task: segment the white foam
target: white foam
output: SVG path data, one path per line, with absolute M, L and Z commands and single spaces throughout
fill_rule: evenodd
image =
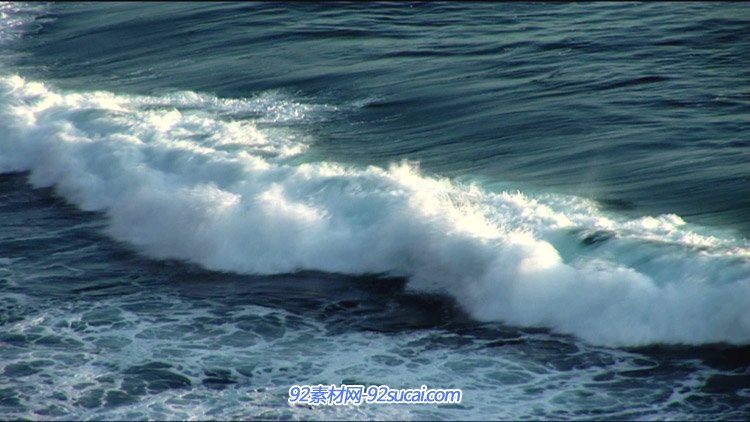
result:
M 431 329 L 386 334 L 354 330 L 331 334 L 325 323 L 277 309 L 251 305 L 240 307 L 212 301 L 187 302 L 178 295 L 143 292 L 104 301 L 71 301 L 62 308 L 40 307 L 35 297 L 23 300 L 23 319 L 6 330 L 15 347 L 5 347 L 6 359 L 0 360 L 0 373 L 27 368 L 25 375 L 8 377 L 11 392 L 24 406 L 8 407 L 8 416 L 27 420 L 51 412 L 68 419 L 258 419 L 371 419 L 381 417 L 403 420 L 481 420 L 498 417 L 505 419 L 555 419 L 595 411 L 603 418 L 622 419 L 634 414 L 656 419 L 684 419 L 698 410 L 730 420 L 743 413 L 744 408 L 732 409 L 714 396 L 697 404 L 685 397 L 700 395 L 710 376 L 729 373 L 710 369 L 693 360 L 680 360 L 680 369 L 666 377 L 649 377 L 647 386 L 627 373 L 647 371 L 661 366 L 646 356 L 625 351 L 595 347 L 548 334 L 523 334 L 525 344 L 493 345 L 497 340 Z M 394 388 L 412 388 L 423 384 L 443 388 L 461 388 L 464 396 L 461 406 L 398 405 L 326 406 L 288 406 L 286 399 L 289 386 L 293 384 L 337 384 L 388 385 Z M 136 388 L 148 378 L 161 378 L 160 371 L 135 376 L 129 369 L 158 361 L 167 371 L 190 381 L 190 388 L 158 388 L 155 392 Z M 216 390 L 205 382 L 209 371 L 221 370 L 231 382 Z M 128 400 L 117 405 L 106 404 L 111 393 L 127 394 Z
M 185 259 L 215 270 L 268 274 L 308 269 L 346 273 L 381 273 L 409 277 L 409 288 L 450 294 L 475 318 L 528 326 L 544 326 L 600 344 L 627 345 L 662 343 L 750 342 L 750 262 L 747 241 L 703 233 L 671 215 L 631 220 L 605 215 L 588 201 L 567 197 L 529 197 L 521 193 L 489 193 L 480 188 L 422 174 L 415 163 L 402 163 L 386 168 L 358 168 L 327 162 L 296 164 L 287 159 L 306 150 L 299 125 L 335 111 L 335 107 L 307 105 L 273 94 L 250 99 L 220 99 L 201 94 L 182 93 L 156 97 L 140 97 L 101 92 L 62 92 L 17 76 L 0 77 L 0 171 L 31 171 L 30 180 L 35 187 L 54 186 L 57 192 L 82 209 L 105 212 L 109 220 L 108 233 L 153 257 Z M 606 229 L 612 238 L 597 246 L 584 247 L 576 236 Z M 272 123 L 295 120 L 297 129 Z

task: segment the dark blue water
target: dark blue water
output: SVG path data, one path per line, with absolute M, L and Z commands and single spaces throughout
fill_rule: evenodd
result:
M 514 3 L 340 4 L 5 4 L 0 7 L 0 324 L 0 417 L 39 419 L 291 419 L 746 419 L 750 411 L 750 282 L 750 9 L 743 3 L 683 3 L 518 4 Z M 286 404 L 289 385 L 318 383 L 463 388 L 463 404 L 306 408 Z

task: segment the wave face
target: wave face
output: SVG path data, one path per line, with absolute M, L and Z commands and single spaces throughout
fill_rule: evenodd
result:
M 593 202 L 573 197 L 488 191 L 479 186 L 423 174 L 415 163 L 404 162 L 387 168 L 349 166 L 332 162 L 305 160 L 304 122 L 330 118 L 338 112 L 336 107 L 302 102 L 277 92 L 244 99 L 224 99 L 187 91 L 158 96 L 134 96 L 102 91 L 65 92 L 18 76 L 1 76 L 0 81 L 0 172 L 27 172 L 34 187 L 55 187 L 56 192 L 83 210 L 106 213 L 109 234 L 153 258 L 187 260 L 213 270 L 258 274 L 273 274 L 309 270 L 353 274 L 381 274 L 408 278 L 409 289 L 450 295 L 474 319 L 526 326 L 542 326 L 577 336 L 597 345 L 642 345 L 654 343 L 750 343 L 750 249 L 745 241 L 687 224 L 675 214 L 629 219 L 603 213 Z

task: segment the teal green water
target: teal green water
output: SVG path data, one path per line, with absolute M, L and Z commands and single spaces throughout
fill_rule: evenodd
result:
M 750 369 L 747 358 L 750 339 L 750 135 L 750 10 L 743 3 L 604 3 L 577 4 L 455 3 L 400 4 L 138 3 L 0 4 L 0 413 L 0 417 L 39 419 L 639 419 L 747 419 Z M 286 396 L 290 385 L 320 383 L 464 389 L 461 405 L 289 406 Z

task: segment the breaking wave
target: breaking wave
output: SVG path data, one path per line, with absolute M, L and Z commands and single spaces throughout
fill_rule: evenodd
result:
M 474 318 L 527 326 L 543 326 L 602 345 L 639 345 L 655 343 L 750 343 L 750 250 L 745 239 L 687 224 L 677 215 L 667 215 L 629 219 L 600 211 L 593 201 L 561 195 L 528 196 L 520 192 L 490 192 L 480 186 L 423 174 L 416 163 L 403 162 L 386 168 L 350 166 L 333 162 L 304 162 L 308 144 L 303 125 L 337 112 L 334 106 L 302 103 L 282 93 L 267 93 L 248 99 L 224 99 L 188 91 L 159 96 L 135 96 L 104 92 L 66 92 L 16 76 L 1 76 L 0 81 L 0 172 L 28 172 L 33 187 L 55 187 L 56 192 L 81 209 L 106 213 L 109 235 L 152 257 L 187 260 L 215 270 L 262 274 L 314 270 L 351 274 L 374 273 L 409 278 L 409 289 L 450 295 Z

